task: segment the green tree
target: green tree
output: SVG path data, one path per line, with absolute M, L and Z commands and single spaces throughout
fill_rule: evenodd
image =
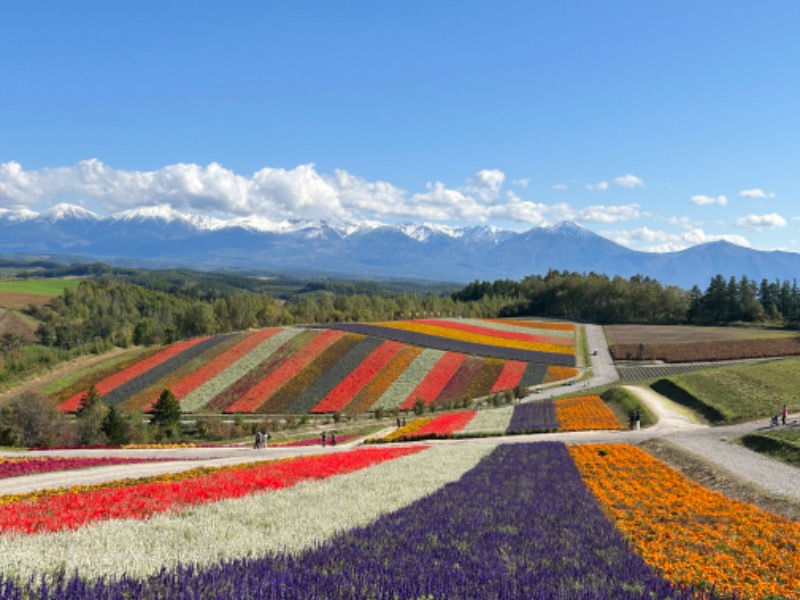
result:
M 38 394 L 27 393 L 14 399 L 0 409 L 0 444 L 5 445 L 30 447 L 62 445 L 69 442 L 66 416 L 62 414 L 57 405 L 52 399 Z
M 179 402 L 170 390 L 165 389 L 161 394 L 153 406 L 151 417 L 151 423 L 158 431 L 163 436 L 168 438 L 180 436 L 180 428 L 181 408 Z
M 117 445 L 122 445 L 130 442 L 131 428 L 129 419 L 113 406 L 109 406 L 101 425 L 101 429 L 110 444 Z

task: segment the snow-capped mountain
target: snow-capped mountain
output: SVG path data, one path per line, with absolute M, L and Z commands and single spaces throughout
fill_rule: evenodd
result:
M 162 266 L 187 266 L 204 269 L 240 267 L 274 271 L 393 277 L 460 282 L 506 278 L 518 279 L 531 274 L 542 274 L 551 269 L 601 273 L 613 276 L 647 275 L 665 283 L 689 287 L 696 284 L 703 289 L 714 275 L 737 276 L 745 275 L 756 280 L 790 279 L 800 274 L 800 254 L 785 252 L 762 252 L 722 242 L 696 246 L 680 252 L 650 253 L 631 250 L 570 222 L 518 232 L 480 226 L 462 228 L 418 223 L 387 225 L 375 222 L 356 223 L 301 220 L 273 221 L 262 216 L 227 220 L 186 215 L 167 206 L 149 207 L 103 216 L 73 205 L 59 204 L 41 213 L 0 209 L 0 253 L 72 254 L 105 261 L 145 261 Z

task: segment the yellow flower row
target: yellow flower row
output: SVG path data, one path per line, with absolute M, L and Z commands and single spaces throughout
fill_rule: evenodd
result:
M 560 431 L 612 430 L 623 429 L 623 426 L 599 396 L 595 395 L 560 399 L 555 401 L 556 414 L 560 427 Z
M 387 436 L 386 436 L 381 440 L 388 442 L 398 439 L 413 433 L 429 423 L 433 418 L 417 418 L 407 425 L 396 430 Z
M 750 504 L 733 500 L 696 484 L 640 449 L 629 445 L 585 445 L 569 447 L 570 452 L 585 481 L 610 517 L 648 563 L 661 570 L 666 578 L 675 583 L 698 586 L 715 586 L 717 595 L 737 594 L 740 598 L 799 598 L 800 564 L 800 524 L 762 510 Z
M 374 325 L 455 340 L 498 347 L 509 348 L 540 352 L 547 352 L 574 355 L 574 347 L 543 343 L 539 342 L 509 339 L 483 334 L 464 331 L 437 325 L 433 325 L 411 321 L 400 321 L 396 322 L 386 322 L 374 323 Z

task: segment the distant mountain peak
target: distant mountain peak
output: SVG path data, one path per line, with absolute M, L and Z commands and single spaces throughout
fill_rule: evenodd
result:
M 67 203 L 59 203 L 39 214 L 37 218 L 45 222 L 53 223 L 67 219 L 83 221 L 98 221 L 102 219 L 101 216 L 80 206 Z
M 578 236 L 585 235 L 589 231 L 572 221 L 565 220 L 551 226 L 543 227 L 544 230 L 550 233 L 569 236 Z
M 112 216 L 113 220 L 124 222 L 127 221 L 144 221 L 151 220 L 162 221 L 166 223 L 172 223 L 176 222 L 193 227 L 199 230 L 215 230 L 223 228 L 227 225 L 226 221 L 207 216 L 191 215 L 187 215 L 176 210 L 168 204 L 162 204 L 131 209 L 117 213 Z

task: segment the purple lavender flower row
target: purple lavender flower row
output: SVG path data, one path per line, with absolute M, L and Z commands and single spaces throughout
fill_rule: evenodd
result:
M 540 363 L 550 365 L 575 366 L 575 356 L 570 354 L 543 352 L 501 347 L 450 339 L 432 335 L 380 326 L 358 323 L 342 323 L 340 324 L 328 324 L 321 327 L 375 336 L 408 344 L 471 355 L 486 356 L 532 363 Z
M 464 477 L 433 494 L 366 527 L 355 529 L 298 556 L 283 555 L 226 562 L 209 568 L 187 566 L 168 571 L 143 581 L 125 579 L 115 582 L 88 583 L 69 575 L 51 583 L 29 582 L 21 588 L 11 580 L 0 580 L 0 598 L 38 597 L 47 600 L 141 598 L 247 598 L 280 599 L 305 598 L 355 599 L 467 598 L 540 599 L 648 599 L 693 598 L 692 591 L 675 589 L 634 553 L 600 509 L 581 478 L 563 443 L 539 443 L 502 445 Z
M 539 402 L 527 402 L 514 406 L 513 412 L 506 433 L 511 434 L 517 434 L 538 433 L 554 431 L 558 430 L 560 425 L 557 418 L 554 402 L 550 399 Z

